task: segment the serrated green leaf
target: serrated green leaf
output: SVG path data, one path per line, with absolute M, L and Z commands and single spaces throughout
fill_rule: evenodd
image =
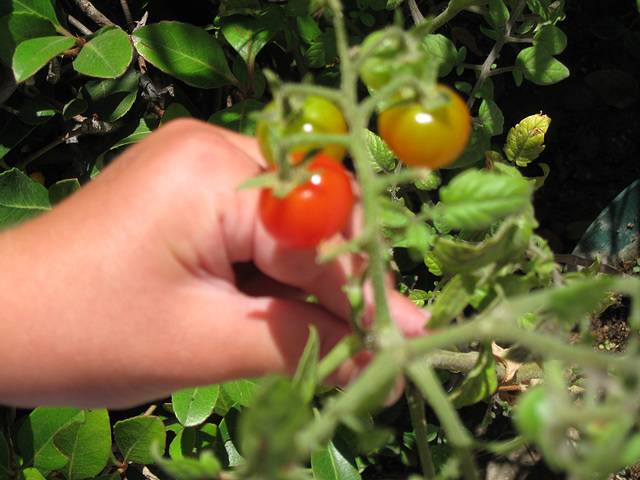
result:
M 24 41 L 17 46 L 13 58 L 13 69 L 15 78 L 17 83 L 21 83 L 33 75 L 44 66 L 53 58 L 74 45 L 76 41 L 75 38 L 58 36 L 34 38 Z
M 192 86 L 200 88 L 217 88 L 235 82 L 223 51 L 216 39 L 206 31 L 202 29 L 189 24 L 177 22 L 161 22 L 156 24 L 147 25 L 132 34 L 135 48 L 144 58 L 164 72 L 177 78 Z
M 426 326 L 430 329 L 435 329 L 447 327 L 456 317 L 462 313 L 469 303 L 475 290 L 478 281 L 475 277 L 463 275 L 454 275 L 444 285 L 437 297 L 437 301 L 433 303 L 430 309 L 432 315 Z
M 496 234 L 485 241 L 473 244 L 452 239 L 441 238 L 435 243 L 433 253 L 447 273 L 460 273 L 471 272 L 491 263 L 503 264 L 522 254 L 529 244 L 529 236 L 532 232 L 532 228 L 517 222 L 510 222 L 502 225 Z
M 443 276 L 442 264 L 434 253 L 435 252 L 426 252 L 424 255 L 423 260 L 430 273 L 437 276 Z
M 211 115 L 207 121 L 213 124 L 219 125 L 228 129 L 233 130 L 252 137 L 255 133 L 256 121 L 252 118 L 252 113 L 260 111 L 264 108 L 264 103 L 256 101 L 251 99 L 247 99 L 217 112 Z
M 389 149 L 387 145 L 378 135 L 367 129 L 365 132 L 368 150 L 375 163 L 378 170 L 387 171 L 387 172 L 395 170 L 396 165 L 396 158 L 394 153 Z
M 295 390 L 288 379 L 281 377 L 274 377 L 267 379 L 261 391 L 256 397 L 253 408 L 243 410 L 238 427 L 238 431 L 244 456 L 248 463 L 246 467 L 249 472 L 259 472 L 263 478 L 274 478 L 282 465 L 301 459 L 301 454 L 298 450 L 296 442 L 296 434 L 312 419 L 310 407 Z
M 10 65 L 17 45 L 26 40 L 41 37 L 52 37 L 56 35 L 56 29 L 50 20 L 38 14 L 24 11 L 22 12 L 15 12 L 0 18 L 0 60 L 7 65 Z
M 182 425 L 189 427 L 198 425 L 204 422 L 213 412 L 220 390 L 220 385 L 211 385 L 209 386 L 189 388 L 172 394 L 172 399 L 174 411 L 176 416 Z
M 516 70 L 521 72 L 526 79 L 538 85 L 550 85 L 558 82 L 568 77 L 570 73 L 568 68 L 552 56 L 546 48 L 533 46 L 523 49 L 518 55 L 515 62 Z
M 104 469 L 111 454 L 111 431 L 108 412 L 102 408 L 95 410 L 85 410 L 85 421 L 81 423 L 75 423 L 55 435 L 53 441 L 55 447 L 70 460 L 61 470 L 67 480 L 81 480 L 96 476 Z
M 43 186 L 30 178 L 18 169 L 11 169 L 0 174 L 0 228 L 5 228 L 16 225 L 50 209 L 51 205 L 49 201 L 47 189 Z
M 334 31 L 330 27 L 324 32 L 313 39 L 309 47 L 304 53 L 303 58 L 307 66 L 311 68 L 322 68 L 332 63 L 337 56 L 337 49 Z
M 355 459 L 346 442 L 339 436 L 337 436 L 330 441 L 328 446 L 314 453 L 311 457 L 311 467 L 314 479 L 319 480 L 358 480 L 362 478 L 358 470 Z
M 424 37 L 423 42 L 423 48 L 434 58 L 439 60 L 439 65 L 438 76 L 443 77 L 449 75 L 455 63 L 459 63 L 464 61 L 465 53 L 464 51 L 458 51 L 455 47 L 454 43 L 448 38 L 443 35 L 437 34 L 429 34 Z
M 153 445 L 165 445 L 166 435 L 166 431 L 163 423 L 161 419 L 155 416 L 138 416 L 116 422 L 113 429 L 115 442 L 124 457 L 123 462 L 129 462 L 145 464 L 154 462 L 154 457 L 151 451 Z
M 490 149 L 491 143 L 491 136 L 488 131 L 483 128 L 472 128 L 471 137 L 463 153 L 452 163 L 441 168 L 448 170 L 468 168 L 485 159 L 485 152 Z
M 498 387 L 498 381 L 495 366 L 495 362 L 492 350 L 490 345 L 483 345 L 476 363 L 470 372 L 465 377 L 461 385 L 450 394 L 450 398 L 456 408 L 459 408 L 477 403 L 495 392 Z
M 51 471 L 59 469 L 66 465 L 69 459 L 54 446 L 53 439 L 57 433 L 75 423 L 85 421 L 85 414 L 82 409 L 70 407 L 39 407 L 32 411 L 18 432 L 17 442 L 24 461 L 24 465 L 32 466 L 40 471 L 41 475 L 48 475 Z
M 501 110 L 495 102 L 491 100 L 483 99 L 479 109 L 479 116 L 483 127 L 490 136 L 494 136 L 502 134 L 504 126 L 504 117 Z
M 544 149 L 544 140 L 550 124 L 551 120 L 548 116 L 540 113 L 525 118 L 509 131 L 504 148 L 503 149 L 508 160 L 519 166 L 525 166 L 537 158 Z
M 258 54 L 268 43 L 273 36 L 281 29 L 282 25 L 281 16 L 277 7 L 271 7 L 256 17 L 248 16 L 236 15 L 225 17 L 220 20 L 220 30 L 222 34 L 229 43 L 240 55 L 248 65 L 253 65 Z
M 441 216 L 445 224 L 456 230 L 480 230 L 488 227 L 495 222 L 520 211 L 531 201 L 532 189 L 527 179 L 514 177 L 489 171 L 481 171 L 470 169 L 459 174 L 447 185 L 440 190 L 441 202 L 430 211 L 432 216 Z
M 133 57 L 133 49 L 128 34 L 121 29 L 115 26 L 105 26 L 95 33 L 92 37 L 84 46 L 73 63 L 73 66 L 76 71 L 85 75 L 103 78 L 116 78 L 121 76 L 127 69 Z

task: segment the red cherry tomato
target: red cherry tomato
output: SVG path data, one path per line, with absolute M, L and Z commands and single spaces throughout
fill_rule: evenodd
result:
M 351 181 L 346 169 L 334 159 L 320 152 L 304 167 L 314 175 L 306 182 L 294 188 L 286 197 L 279 198 L 274 195 L 271 189 L 264 189 L 261 193 L 259 204 L 259 217 L 266 230 L 282 246 L 293 249 L 308 249 L 316 247 L 322 240 L 328 239 L 342 230 L 350 218 L 354 202 L 354 196 L 351 185 Z
M 456 160 L 465 149 L 471 133 L 471 121 L 469 112 L 463 99 L 454 91 L 443 85 L 437 85 L 436 91 L 445 97 L 443 102 L 437 104 L 435 108 L 427 110 L 418 102 L 403 103 L 392 106 L 382 111 L 378 117 L 378 132 L 380 136 L 401 161 L 410 166 L 422 166 L 436 169 L 444 166 Z
M 338 107 L 330 101 L 320 96 L 310 95 L 304 99 L 298 111 L 291 113 L 290 123 L 284 129 L 284 135 L 308 133 L 343 134 L 348 131 L 347 123 Z M 338 144 L 320 144 L 311 142 L 297 147 L 289 154 L 298 154 L 292 159 L 294 163 L 308 153 L 315 149 L 319 149 L 326 154 L 339 161 L 343 159 L 346 153 L 346 148 Z M 256 126 L 256 134 L 262 152 L 269 165 L 274 165 L 275 161 L 272 144 L 269 135 L 269 122 L 259 121 Z M 270 110 L 275 108 L 275 103 L 271 102 L 264 109 Z

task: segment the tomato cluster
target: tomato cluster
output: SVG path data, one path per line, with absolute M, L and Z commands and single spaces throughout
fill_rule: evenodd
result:
M 308 179 L 302 183 L 293 187 L 285 197 L 278 197 L 272 188 L 262 189 L 259 202 L 259 217 L 265 229 L 282 246 L 292 249 L 310 249 L 343 230 L 350 218 L 355 200 L 351 177 L 341 161 L 347 151 L 343 146 L 330 144 L 321 145 L 313 142 L 309 142 L 287 152 L 288 160 L 297 168 L 304 168 L 309 175 Z M 347 132 L 347 125 L 341 112 L 333 103 L 321 97 L 309 96 L 304 101 L 300 110 L 293 113 L 283 129 L 286 135 L 310 133 L 332 133 L 339 134 Z M 261 150 L 270 165 L 275 169 L 275 161 L 270 136 L 270 125 L 263 121 L 257 124 L 256 130 Z M 303 159 L 316 150 L 318 150 L 308 162 L 298 165 Z M 271 104 L 264 108 L 274 109 L 275 105 Z

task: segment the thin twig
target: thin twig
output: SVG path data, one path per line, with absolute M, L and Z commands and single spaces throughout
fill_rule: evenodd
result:
M 424 17 L 419 9 L 415 0 L 408 0 L 408 4 L 411 15 L 415 25 L 423 22 L 425 21 L 425 17 Z
M 89 35 L 93 33 L 92 31 L 77 19 L 76 18 L 69 14 L 67 17 L 68 22 L 73 26 L 83 35 Z
M 122 8 L 129 31 L 132 31 L 135 27 L 135 23 L 133 20 L 129 6 L 127 0 L 121 0 L 121 8 Z
M 85 15 L 97 24 L 101 26 L 116 25 L 97 9 L 95 7 L 92 3 L 87 0 L 74 0 L 74 2 L 82 11 Z
M 526 0 L 519 0 L 515 7 L 512 10 L 504 26 L 501 34 L 497 40 L 482 66 L 480 73 L 476 82 L 469 96 L 468 106 L 470 109 L 475 101 L 475 93 L 479 90 L 490 75 L 492 67 L 507 39 L 511 37 L 512 30 L 517 20 L 520 16 L 526 4 Z

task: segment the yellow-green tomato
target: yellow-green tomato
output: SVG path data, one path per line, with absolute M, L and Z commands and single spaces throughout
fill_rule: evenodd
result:
M 307 133 L 312 134 L 345 134 L 349 129 L 342 113 L 334 103 L 320 96 L 311 95 L 306 97 L 300 106 L 290 114 L 290 118 L 285 119 L 284 135 L 291 135 Z M 338 161 L 343 159 L 346 153 L 346 148 L 338 144 L 322 144 L 314 142 L 310 142 L 298 146 L 287 153 L 291 156 L 294 162 L 299 161 L 308 153 L 317 149 Z M 270 165 L 275 164 L 274 152 L 269 133 L 270 126 L 268 122 L 259 121 L 256 126 L 256 132 L 261 150 L 265 158 Z M 270 102 L 264 110 L 276 108 L 275 102 Z
M 398 104 L 387 108 L 378 115 L 378 133 L 400 160 L 410 166 L 420 166 L 437 169 L 447 165 L 457 159 L 465 149 L 471 133 L 471 118 L 466 104 L 458 94 L 445 85 L 436 85 L 436 92 L 443 96 L 443 101 L 437 103 L 433 109 L 426 109 L 417 101 Z

